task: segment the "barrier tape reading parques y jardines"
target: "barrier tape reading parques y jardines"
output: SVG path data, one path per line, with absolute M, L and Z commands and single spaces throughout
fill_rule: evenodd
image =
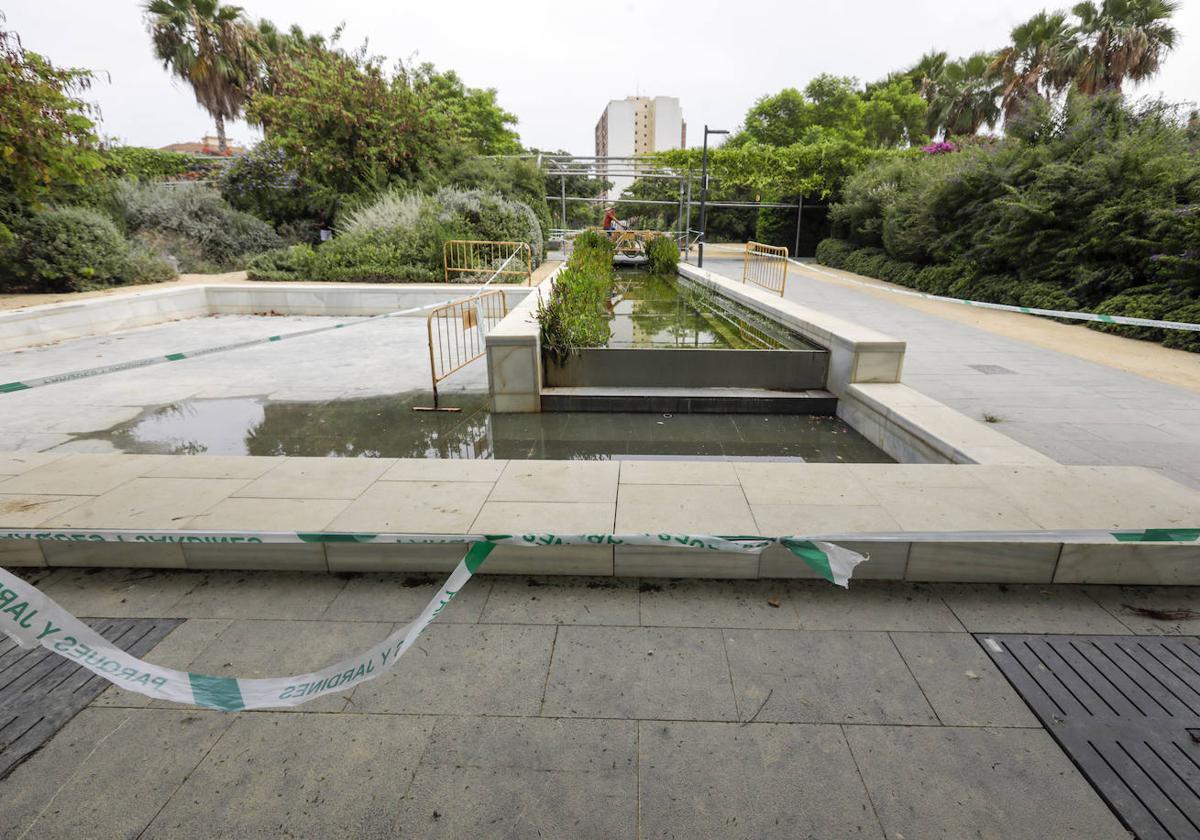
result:
M 286 333 L 181 352 L 174 352 L 96 367 L 9 382 L 0 384 L 0 394 L 22 391 L 37 387 L 56 384 L 170 362 L 175 362 L 230 351 L 338 330 L 433 309 L 455 301 L 475 296 L 479 291 L 461 298 L 452 298 L 421 306 L 365 317 L 361 319 Z M 511 255 L 478 290 L 481 291 L 495 281 L 513 257 Z M 486 324 L 477 305 L 476 310 L 482 333 L 486 334 Z
M 363 653 L 306 675 L 261 679 L 216 677 L 168 669 L 137 659 L 112 645 L 28 582 L 0 568 L 0 628 L 24 648 L 43 647 L 98 674 L 114 684 L 151 697 L 227 711 L 296 706 L 329 693 L 344 691 L 387 672 L 462 588 L 496 546 L 507 544 L 537 547 L 572 545 L 652 546 L 755 554 L 778 542 L 827 581 L 846 587 L 855 566 L 867 557 L 836 544 L 840 542 L 908 541 L 1100 542 L 1200 543 L 1200 528 L 1109 531 L 914 532 L 830 534 L 804 537 L 712 536 L 670 534 L 574 535 L 539 534 L 446 536 L 441 535 L 275 532 L 153 531 L 64 529 L 48 531 L 0 530 L 0 540 L 79 541 L 129 543 L 288 543 L 457 544 L 469 546 L 466 555 L 415 620 Z
M 813 264 L 790 259 L 790 263 L 827 275 L 843 282 L 900 295 L 936 301 L 952 303 L 979 308 L 1101 323 L 1189 331 L 1200 331 L 1200 324 L 1157 320 L 1124 316 L 1045 309 L 1001 304 L 942 296 L 886 285 L 865 282 L 826 270 Z
M 166 668 L 138 659 L 117 648 L 31 584 L 0 568 L 0 629 L 24 648 L 44 647 L 123 688 L 154 698 L 228 711 L 296 706 L 331 693 L 345 691 L 388 671 L 456 595 L 497 545 L 514 543 L 529 546 L 584 545 L 667 545 L 678 548 L 756 553 L 777 540 L 754 537 L 717 537 L 686 535 L 484 535 L 460 537 L 429 535 L 298 533 L 243 534 L 191 532 L 65 531 L 48 532 L 0 531 L 0 539 L 71 540 L 138 543 L 153 542 L 226 542 L 231 543 L 338 542 L 469 545 L 465 556 L 417 618 L 365 652 L 306 675 L 259 679 L 210 676 Z M 809 541 L 780 541 L 826 579 L 844 586 L 862 555 L 837 547 Z

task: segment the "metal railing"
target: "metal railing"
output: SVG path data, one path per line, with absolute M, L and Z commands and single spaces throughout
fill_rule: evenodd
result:
M 472 277 L 491 275 L 493 279 L 502 276 L 520 277 L 526 285 L 532 285 L 533 257 L 529 244 L 525 242 L 503 241 L 449 240 L 444 243 L 443 253 L 445 282 L 469 282 Z
M 478 294 L 445 304 L 430 311 L 427 324 L 434 408 L 438 409 L 438 383 L 483 355 L 486 351 L 486 335 L 508 314 L 506 294 L 502 289 L 483 289 Z
M 607 229 L 597 227 L 587 229 L 605 236 L 613 243 L 615 253 L 628 257 L 646 256 L 646 247 L 651 240 L 664 236 L 675 238 L 675 234 L 669 231 L 649 230 Z
M 743 282 L 750 282 L 784 296 L 786 285 L 788 261 L 788 251 L 786 247 L 772 246 L 756 242 L 750 241 L 745 244 L 743 267 Z

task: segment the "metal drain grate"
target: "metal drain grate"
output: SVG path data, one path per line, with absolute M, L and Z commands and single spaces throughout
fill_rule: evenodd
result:
M 1143 840 L 1200 838 L 1200 639 L 1193 637 L 1010 635 L 978 634 L 977 639 L 1049 731 L 1130 830 Z
M 987 375 L 1015 375 L 1015 371 L 999 365 L 985 364 L 974 364 L 966 366 Z
M 78 665 L 43 648 L 23 649 L 6 637 L 0 637 L 0 779 L 5 778 L 18 764 L 44 744 L 55 733 L 102 692 L 110 683 Z M 178 619 L 86 619 L 86 623 L 107 639 L 133 655 L 142 656 L 148 652 L 182 621 Z

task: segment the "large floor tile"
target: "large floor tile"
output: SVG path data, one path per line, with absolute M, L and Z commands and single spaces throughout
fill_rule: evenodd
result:
M 727 837 L 787 840 L 798 838 L 883 838 L 840 727 L 819 725 L 664 722 L 641 722 L 638 747 L 641 765 L 641 836 L 645 838 L 708 838 Z
M 427 750 L 408 793 L 396 812 L 394 827 L 396 836 L 455 839 L 468 837 L 621 838 L 637 838 L 638 793 L 637 723 L 630 721 L 523 718 L 471 718 L 439 717 Z
M 948 726 L 1013 726 L 1036 727 L 1040 725 L 1023 701 L 996 667 L 972 635 L 962 633 L 892 633 L 893 640 L 941 722 Z
M 741 719 L 768 722 L 934 724 L 938 721 L 893 643 L 886 633 L 766 630 L 725 630 L 725 640 Z
M 166 710 L 89 708 L 77 715 L 47 744 L 0 783 L 0 837 L 75 840 L 82 838 L 137 837 L 233 722 L 234 717 L 219 713 Z
M 289 715 L 260 713 L 241 716 L 162 810 L 143 837 L 150 838 L 389 837 L 396 807 L 409 788 L 414 770 L 427 744 L 432 722 L 426 718 L 385 716 L 306 714 Z
M 484 504 L 471 529 L 471 533 L 494 534 L 552 533 L 565 534 L 604 534 L 613 532 L 614 511 L 614 502 L 569 502 L 563 501 L 541 502 L 523 502 L 497 501 L 493 499 Z
M 732 485 L 635 485 L 622 485 L 617 502 L 616 533 L 657 533 L 737 536 L 759 534 L 758 528 L 741 487 Z
M 794 585 L 787 581 L 756 580 L 748 581 L 666 580 L 646 582 L 641 591 L 641 625 L 649 626 L 798 629 Z
M 377 482 L 368 489 L 329 524 L 327 530 L 357 532 L 424 533 L 469 534 L 471 526 L 493 487 L 487 482 Z
M 273 571 L 261 572 L 247 571 L 237 572 L 215 571 L 198 575 L 194 585 L 171 609 L 168 615 L 195 618 L 279 619 L 311 620 L 321 618 L 325 610 L 345 585 L 345 581 L 329 574 Z
M 89 497 L 74 496 L 59 494 L 8 494 L 0 493 L 0 527 L 9 528 L 32 528 L 71 509 L 90 502 Z
M 580 717 L 702 720 L 737 720 L 737 716 L 720 631 L 708 629 L 587 627 L 559 627 L 542 713 L 552 717 Z
M 1005 633 L 1075 633 L 1080 634 L 1127 633 L 1126 627 L 1092 599 L 1080 587 L 1061 585 L 951 584 L 935 586 L 935 590 L 951 608 L 969 631 Z
M 388 712 L 413 714 L 536 715 L 540 706 L 556 628 L 541 626 L 443 624 L 434 622 L 388 675 L 359 687 L 353 694 L 351 708 L 360 712 Z
M 1200 587 L 1176 586 L 1148 587 L 1122 586 L 1088 586 L 1084 588 L 1088 595 L 1134 633 L 1153 635 L 1200 635 Z
M 565 577 L 497 576 L 490 579 L 491 591 L 480 620 L 485 623 L 532 624 L 637 625 L 639 594 L 637 581 L 610 577 Z
M 576 502 L 611 503 L 616 499 L 619 465 L 615 462 L 563 461 L 510 461 L 494 487 L 490 500 L 498 502 Z
M 356 499 L 395 463 L 391 459 L 375 458 L 326 458 L 304 457 L 288 459 L 262 476 L 243 487 L 236 495 L 240 497 L 312 499 Z
M 180 624 L 142 658 L 147 662 L 185 672 L 189 664 L 202 654 L 232 624 L 230 619 L 189 619 Z M 113 683 L 92 704 L 93 706 L 142 708 L 150 706 L 154 701 L 151 697 L 124 689 Z M 158 704 L 170 708 L 181 708 L 174 704 Z
M 892 517 L 907 531 L 1020 530 L 1036 530 L 1040 526 L 1013 503 L 986 487 L 940 487 L 882 485 L 870 488 L 873 494 Z
M 5 494 L 41 494 L 100 495 L 164 465 L 172 460 L 172 456 L 152 455 L 123 455 L 115 457 L 110 455 L 76 454 L 46 462 L 3 481 L 0 486 Z
M 1034 729 L 928 728 L 906 727 L 846 726 L 846 734 L 860 772 L 887 836 L 924 839 L 1001 838 L 1008 840 L 1128 840 L 1129 835 L 1046 732 Z
M 64 512 L 51 516 L 41 524 L 47 527 L 88 528 L 177 529 L 226 498 L 245 484 L 245 480 L 237 479 L 136 478 L 115 489 Z
M 57 570 L 38 585 L 41 590 L 68 611 L 79 617 L 157 617 L 175 615 L 170 609 L 201 580 L 201 576 L 193 573 L 152 569 L 87 569 L 66 568 Z
M 205 512 L 193 518 L 182 527 L 195 530 L 308 532 L 328 530 L 328 524 L 351 503 L 347 500 L 303 499 L 232 498 L 221 501 Z
M 311 673 L 363 652 L 382 641 L 395 626 L 387 622 L 282 621 L 278 620 L 251 621 L 234 620 L 186 666 L 188 671 L 211 676 L 249 678 L 281 677 Z M 350 694 L 349 690 L 320 697 L 287 711 L 338 711 L 343 709 Z
M 877 504 L 867 485 L 841 464 L 776 463 L 764 462 L 737 462 L 735 468 L 751 505 L 836 505 L 872 506 Z
M 433 597 L 439 592 L 446 579 L 445 574 L 395 573 L 352 575 L 322 616 L 323 620 L 408 622 L 416 618 Z M 473 576 L 459 591 L 438 616 L 437 621 L 451 623 L 473 623 L 478 621 L 492 586 L 492 581 L 482 576 Z
M 823 580 L 792 584 L 794 610 L 798 613 L 799 628 L 808 630 L 919 631 L 962 631 L 963 627 L 937 593 L 924 585 L 901 582 L 852 581 L 848 589 L 832 586 Z

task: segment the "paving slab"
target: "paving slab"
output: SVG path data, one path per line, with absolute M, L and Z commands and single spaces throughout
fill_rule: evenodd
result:
M 490 579 L 491 591 L 480 619 L 483 623 L 526 624 L 637 625 L 639 616 L 639 585 L 636 580 L 596 577 L 497 576 Z
M 742 488 L 736 485 L 667 485 L 633 484 L 622 486 L 617 500 L 616 529 L 617 533 L 656 533 L 738 535 L 757 535 L 759 531 Z
M 61 513 L 50 516 L 42 524 L 47 527 L 78 528 L 110 528 L 119 522 L 119 527 L 131 529 L 178 529 L 232 494 L 247 482 L 243 479 L 136 478 L 112 490 Z
M 726 630 L 725 641 L 741 719 L 768 722 L 857 723 L 931 725 L 939 722 L 887 633 L 827 631 Z
M 966 630 L 936 591 L 925 585 L 902 582 L 868 581 L 851 581 L 850 590 L 831 586 L 825 581 L 795 582 L 792 587 L 799 629 L 812 630 L 879 631 L 962 631 Z
M 648 581 L 641 588 L 641 625 L 649 626 L 798 629 L 796 587 L 788 581 L 770 580 L 734 581 L 685 580 Z
M 428 838 L 519 837 L 638 838 L 638 781 L 637 724 L 633 721 L 526 718 L 466 718 L 440 717 L 409 792 L 397 809 L 393 828 L 395 836 Z
M 244 486 L 236 495 L 240 497 L 302 499 L 355 499 L 394 464 L 394 460 L 385 458 L 335 458 L 297 457 L 287 459 L 259 478 Z
M 328 525 L 328 530 L 356 532 L 431 533 L 463 534 L 468 532 L 494 485 L 487 482 L 450 482 L 390 481 L 377 483 L 367 489 Z
M 352 695 L 351 708 L 357 712 L 376 713 L 492 715 L 536 715 L 540 707 L 556 628 L 547 626 L 440 624 L 434 623 L 389 674 L 359 686 Z
M 1008 840 L 1129 840 L 1129 835 L 1046 732 L 1036 729 L 938 728 L 874 726 L 846 726 L 846 736 L 881 823 L 889 838 L 1004 838 Z
M 408 622 L 414 620 L 445 583 L 446 577 L 440 574 L 404 573 L 355 574 L 349 572 L 344 586 L 322 616 L 322 620 Z M 438 616 L 438 622 L 457 623 L 476 623 L 492 588 L 492 580 L 482 576 L 474 576 L 458 592 L 450 603 Z
M 138 569 L 65 568 L 56 570 L 37 584 L 39 588 L 65 609 L 77 616 L 94 617 L 161 617 L 171 615 L 171 608 L 200 581 L 201 577 L 193 573 L 152 569 Z
M 198 515 L 186 523 L 183 527 L 199 530 L 257 531 L 317 531 L 328 530 L 328 524 L 350 504 L 350 500 L 233 498 L 222 500 L 205 512 Z
M 96 837 L 138 837 L 235 719 L 227 714 L 173 710 L 149 710 L 88 708 L 71 720 L 58 734 L 0 784 L 0 836 L 73 840 Z
M 1037 727 L 1041 725 L 972 635 L 963 633 L 897 633 L 890 634 L 894 642 L 942 724 L 949 726 L 996 726 Z
M 709 629 L 585 627 L 560 626 L 541 713 L 553 717 L 577 717 L 696 720 L 737 720 L 737 713 L 720 631 Z
M 357 622 L 261 620 L 234 620 L 186 666 L 187 671 L 214 676 L 254 678 L 274 677 L 315 672 L 340 660 L 362 652 L 383 640 L 396 626 L 387 622 Z M 324 696 L 297 707 L 281 708 L 281 712 L 321 712 L 338 711 L 345 708 L 351 692 L 347 691 Z M 156 701 L 152 705 L 167 706 L 166 701 Z
M 142 836 L 147 838 L 388 837 L 397 804 L 408 790 L 414 770 L 427 743 L 432 724 L 429 718 L 355 715 L 253 713 L 239 717 L 171 799 Z
M 616 499 L 619 468 L 618 462 L 550 461 L 510 461 L 494 487 L 490 499 L 497 502 L 574 502 L 611 503 Z
M 1092 599 L 1080 587 L 1059 585 L 967 584 L 940 584 L 934 589 L 950 607 L 969 632 L 1119 634 L 1128 632 L 1126 627 Z
M 171 617 L 204 618 L 272 619 L 312 620 L 320 618 L 345 585 L 345 580 L 327 574 L 277 571 L 255 572 L 214 571 L 200 574 L 193 587 L 168 611 Z
M 1200 635 L 1200 587 L 1176 586 L 1144 587 L 1124 586 L 1085 586 L 1084 591 L 1133 633 L 1151 635 Z
M 32 528 L 49 519 L 88 502 L 90 497 L 73 496 L 60 494 L 0 494 L 0 522 L 4 527 L 19 528 Z
M 640 722 L 639 753 L 641 764 L 641 838 L 744 838 L 756 840 L 807 838 L 883 838 L 883 832 L 875 816 L 840 727 L 824 725 L 750 723 Z
M 100 495 L 166 464 L 173 457 L 158 455 L 124 455 L 119 458 L 103 455 L 76 454 L 46 462 L 11 478 L 0 480 L 0 492 L 7 494 L 37 494 Z

